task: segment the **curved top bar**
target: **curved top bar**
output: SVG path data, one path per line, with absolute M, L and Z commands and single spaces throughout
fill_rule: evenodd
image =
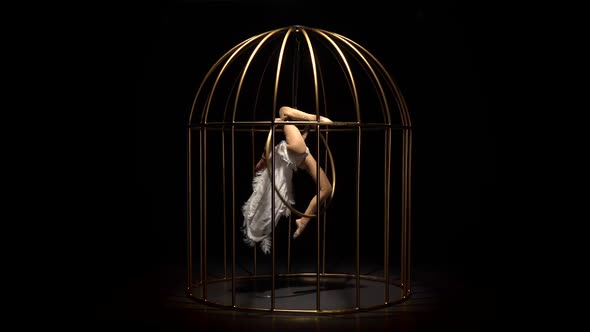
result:
M 277 63 L 277 68 L 275 78 L 274 88 L 273 95 L 273 101 L 272 103 L 273 107 L 271 111 L 274 112 L 278 109 L 277 102 L 278 89 L 279 83 L 282 64 L 284 55 L 284 51 L 287 44 L 288 39 L 294 29 L 299 29 L 292 26 L 287 32 L 284 37 L 281 46 L 279 56 Z M 272 121 L 274 122 L 274 117 L 272 117 Z
M 268 116 L 262 117 L 272 121 L 276 116 L 279 104 L 290 104 L 281 100 L 289 89 L 296 91 L 300 86 L 306 89 L 310 107 L 314 109 L 316 116 L 325 115 L 321 111 L 327 112 L 328 103 L 344 105 L 338 108 L 341 114 L 329 114 L 336 122 L 350 123 L 353 116 L 359 125 L 364 121 L 411 127 L 411 120 L 407 105 L 399 87 L 383 64 L 363 46 L 343 35 L 325 30 L 298 25 L 293 25 L 260 33 L 241 42 L 232 48 L 213 64 L 200 84 L 193 101 L 189 117 L 189 126 L 195 125 L 196 113 L 200 113 L 200 125 L 206 125 L 209 121 L 218 122 L 230 122 L 234 124 L 256 121 L 256 108 L 261 107 L 273 107 Z M 304 41 L 301 56 L 302 65 L 293 67 L 296 72 L 291 74 L 282 67 L 291 65 L 294 61 L 289 58 L 287 50 L 293 49 L 298 34 L 302 34 Z M 259 59 L 267 59 L 271 65 L 276 60 L 276 71 L 271 71 L 274 65 L 261 71 Z M 290 76 L 300 77 L 299 70 L 305 79 L 289 80 Z M 251 89 L 251 82 L 258 84 L 258 89 Z M 394 112 L 399 116 L 394 124 L 392 116 Z M 252 94 L 256 94 L 255 102 L 252 102 Z M 219 111 L 228 108 L 229 113 Z M 215 119 L 209 117 L 215 113 Z
M 353 94 L 353 98 L 355 105 L 355 109 L 357 118 L 357 122 L 361 123 L 360 111 L 360 107 L 358 97 L 358 93 L 353 75 L 349 64 L 346 57 L 343 53 L 341 49 L 327 34 L 338 37 L 336 34 L 327 31 L 316 29 L 315 31 L 317 32 L 329 41 L 334 47 L 344 63 L 347 72 L 352 86 Z
M 400 98 L 400 100 L 395 99 L 400 109 L 400 115 L 402 118 L 402 122 L 404 126 L 409 127 L 411 126 L 411 122 L 407 106 L 399 88 L 389 73 L 378 59 L 372 54 L 362 46 L 354 41 L 344 36 L 338 35 L 341 39 L 346 41 L 361 49 L 376 63 L 383 74 L 386 75 L 389 86 L 393 88 L 396 93 L 393 95 Z M 386 113 L 390 116 L 389 108 L 387 107 L 388 112 Z M 383 92 L 381 85 L 379 85 L 382 92 Z M 372 71 L 372 67 L 369 64 L 369 66 Z M 375 74 L 373 70 L 373 74 Z
M 265 32 L 256 36 L 251 37 L 246 40 L 235 46 L 223 55 L 210 69 L 205 76 L 201 83 L 193 100 L 192 108 L 189 117 L 189 123 L 192 123 L 192 118 L 194 113 L 194 109 L 197 101 L 202 91 L 204 86 L 208 79 L 223 60 L 230 56 L 230 58 L 224 66 L 227 66 L 227 64 L 231 59 L 233 57 L 247 44 L 265 34 Z M 201 122 L 203 122 L 206 115 L 207 111 L 202 113 Z M 219 79 L 219 75 L 217 79 Z
M 251 54 L 244 69 L 241 77 L 239 83 L 232 113 L 232 122 L 234 122 L 238 106 L 238 102 L 244 79 L 253 60 L 260 49 L 264 44 L 267 40 L 275 34 L 284 29 L 285 28 L 279 29 L 270 31 L 266 35 L 258 44 L 255 49 Z

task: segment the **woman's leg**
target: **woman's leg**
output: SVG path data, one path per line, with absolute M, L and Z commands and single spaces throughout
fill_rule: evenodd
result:
M 320 167 L 320 175 L 317 174 L 317 162 L 313 156 L 308 155 L 304 162 L 304 167 L 312 177 L 315 183 L 320 182 L 320 187 L 319 200 L 317 194 L 312 198 L 305 212 L 307 215 L 316 213 L 317 205 L 322 203 L 325 199 L 331 195 L 332 190 L 332 186 L 324 171 Z M 298 153 L 304 153 L 306 150 L 305 139 L 306 133 L 303 137 L 298 128 L 293 125 L 284 125 L 284 131 L 288 148 Z M 281 120 L 312 121 L 316 121 L 316 115 L 304 112 L 287 106 L 280 107 L 279 113 Z M 311 218 L 303 217 L 295 220 L 298 227 L 293 236 L 295 238 L 299 237 L 302 232 Z M 333 123 L 330 119 L 320 116 L 320 123 Z
M 315 214 L 317 209 L 317 204 L 320 204 L 331 195 L 332 191 L 332 186 L 330 182 L 323 169 L 320 166 L 319 175 L 318 177 L 317 170 L 317 163 L 314 157 L 310 155 L 308 155 L 305 160 L 304 164 L 306 169 L 313 179 L 316 184 L 319 180 L 320 189 L 319 196 L 319 203 L 318 200 L 318 195 L 316 194 L 311 200 L 305 212 L 306 215 Z M 310 219 L 309 217 L 303 217 L 296 220 L 296 223 L 298 227 L 293 236 L 293 238 L 299 237 L 305 228 Z
M 291 120 L 308 121 L 316 121 L 316 114 L 307 113 L 297 109 L 286 106 L 282 106 L 279 111 L 279 114 L 282 120 L 285 116 L 286 117 Z M 320 115 L 320 123 L 334 123 L 330 119 Z
M 305 139 L 307 135 L 307 131 L 302 135 L 299 129 L 294 125 L 285 123 L 283 129 L 286 138 L 287 146 L 293 152 L 301 154 L 306 152 L 307 148 L 305 144 Z M 275 122 L 281 122 L 289 120 L 310 121 L 315 120 L 315 115 L 309 114 L 293 108 L 285 106 L 282 106 L 279 111 L 280 118 L 275 120 Z M 264 152 L 261 158 L 256 165 L 255 170 L 256 172 L 267 167 L 266 166 Z M 322 117 L 324 122 L 331 122 L 328 118 Z
M 306 153 L 305 137 L 301 133 L 299 129 L 294 125 L 284 124 L 284 133 L 286 137 L 287 146 L 291 150 L 297 153 Z M 281 120 L 310 121 L 314 121 L 317 117 L 315 115 L 298 110 L 287 106 L 282 106 L 279 111 L 280 118 Z M 320 122 L 325 123 L 332 123 L 332 121 L 324 117 L 320 117 Z

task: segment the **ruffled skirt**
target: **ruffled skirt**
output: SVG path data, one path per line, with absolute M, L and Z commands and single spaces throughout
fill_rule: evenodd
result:
M 288 217 L 291 211 L 281 199 L 279 194 L 291 205 L 295 204 L 292 181 L 293 175 L 308 154 L 309 150 L 302 154 L 297 154 L 287 149 L 286 141 L 282 141 L 275 147 L 274 152 L 279 157 L 275 159 L 275 185 L 277 190 L 272 190 L 272 181 L 267 168 L 257 171 L 252 182 L 252 186 L 253 192 L 242 208 L 244 219 L 242 230 L 244 237 L 244 242 L 252 246 L 259 242 L 261 246 L 262 251 L 266 254 L 270 253 L 271 244 L 272 202 L 272 193 L 274 193 L 274 225 L 275 227 L 281 217 Z

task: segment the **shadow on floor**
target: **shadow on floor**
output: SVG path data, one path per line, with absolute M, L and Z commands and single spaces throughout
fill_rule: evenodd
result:
M 97 303 L 94 318 L 98 329 L 110 327 L 148 331 L 241 331 L 245 330 L 262 331 L 344 330 L 373 331 L 493 331 L 499 328 L 501 310 L 497 306 L 496 288 L 487 283 L 466 282 L 461 278 L 423 268 L 415 268 L 412 272 L 412 296 L 407 301 L 382 309 L 359 313 L 321 315 L 234 311 L 207 306 L 197 302 L 185 295 L 186 281 L 186 269 L 181 265 L 168 265 L 147 273 L 141 278 L 134 277 L 118 285 L 110 285 Z

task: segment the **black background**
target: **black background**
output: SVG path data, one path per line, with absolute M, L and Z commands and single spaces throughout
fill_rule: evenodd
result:
M 388 69 L 401 88 L 411 111 L 414 129 L 413 212 L 413 264 L 451 273 L 455 282 L 473 285 L 498 301 L 508 285 L 520 284 L 523 290 L 530 271 L 540 271 L 548 264 L 539 227 L 555 216 L 558 160 L 561 156 L 551 126 L 568 103 L 566 80 L 569 64 L 564 55 L 573 49 L 563 8 L 482 2 L 440 1 L 405 1 L 382 4 L 376 1 L 331 4 L 308 1 L 285 1 L 278 4 L 268 1 L 151 1 L 138 4 L 120 16 L 120 30 L 106 19 L 97 25 L 109 33 L 96 45 L 95 74 L 102 79 L 94 92 L 99 110 L 88 119 L 92 129 L 92 178 L 90 229 L 96 241 L 91 249 L 90 270 L 100 301 L 110 301 L 123 291 L 143 295 L 136 285 L 158 285 L 169 264 L 186 264 L 186 185 L 185 152 L 187 119 L 196 90 L 207 70 L 228 49 L 252 35 L 279 27 L 297 24 L 321 28 L 345 35 L 369 49 Z M 162 299 L 149 297 L 155 308 Z

